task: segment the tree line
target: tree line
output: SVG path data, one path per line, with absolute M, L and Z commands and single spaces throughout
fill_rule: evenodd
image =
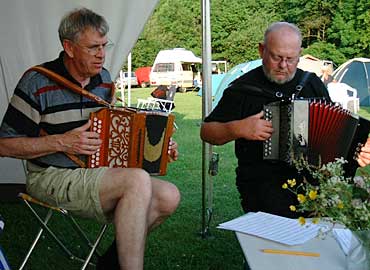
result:
M 337 66 L 349 59 L 356 57 L 370 57 L 370 1 L 365 0 L 245 0 L 211 0 L 211 26 L 212 60 L 227 60 L 230 68 L 241 63 L 259 58 L 258 51 L 258 44 L 263 38 L 264 31 L 269 24 L 276 21 L 287 21 L 295 24 L 301 29 L 303 37 L 303 54 L 310 54 L 321 59 L 330 60 Z M 201 56 L 202 46 L 201 38 L 202 34 L 201 1 L 187 0 L 160 0 L 154 12 L 145 27 L 132 51 L 132 64 L 133 70 L 142 66 L 151 66 L 157 54 L 160 50 L 178 47 L 189 49 L 194 52 L 197 56 Z

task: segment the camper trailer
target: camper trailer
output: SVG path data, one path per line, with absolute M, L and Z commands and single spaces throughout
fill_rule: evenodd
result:
M 187 90 L 194 89 L 200 81 L 200 74 L 197 67 L 201 62 L 201 58 L 195 56 L 193 52 L 182 48 L 175 48 L 170 50 L 162 50 L 158 53 L 156 57 L 150 73 L 150 86 L 155 87 L 161 85 L 169 86 L 172 85 L 176 85 L 178 91 L 183 92 Z

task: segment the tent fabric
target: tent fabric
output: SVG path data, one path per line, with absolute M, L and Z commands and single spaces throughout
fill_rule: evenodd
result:
M 86 7 L 104 16 L 110 26 L 108 37 L 116 45 L 107 54 L 105 66 L 111 73 L 113 79 L 118 76 L 121 67 L 142 31 L 147 20 L 153 12 L 158 0 L 108 0 L 104 1 L 98 0 L 77 0 L 71 1 L 49 0 L 13 0 L 11 1 L 1 1 L 0 6 L 0 119 L 1 122 L 15 87 L 23 72 L 31 66 L 56 58 L 62 49 L 57 32 L 61 17 L 67 12 L 77 7 Z M 0 158 L 0 183 L 24 182 L 25 178 L 22 161 L 13 159 Z
M 226 73 L 222 73 L 220 74 L 213 74 L 211 75 L 212 93 L 211 93 L 213 98 L 214 97 L 216 93 L 217 89 L 224 77 L 225 77 Z M 202 96 L 202 87 L 200 87 L 198 92 L 198 96 Z
M 219 84 L 214 94 L 214 98 L 212 104 L 213 109 L 218 103 L 222 96 L 224 91 L 228 86 L 231 82 L 248 72 L 253 69 L 263 64 L 261 59 L 257 59 L 257 60 L 250 61 L 243 63 L 240 64 L 234 67 L 228 71 Z
M 334 71 L 333 76 L 336 81 L 341 83 L 345 83 L 356 89 L 360 100 L 360 105 L 365 106 L 370 106 L 370 58 L 355 58 L 350 60 L 349 60 L 340 66 Z

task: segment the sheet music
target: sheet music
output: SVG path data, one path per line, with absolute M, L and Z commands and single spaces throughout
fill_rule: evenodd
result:
M 235 231 L 243 233 L 250 234 L 274 241 L 288 245 L 297 245 L 302 244 L 311 239 L 315 238 L 318 234 L 321 226 L 310 223 L 303 225 L 299 224 L 298 219 L 292 219 L 279 216 L 262 212 L 255 213 L 250 213 L 221 224 L 216 228 Z

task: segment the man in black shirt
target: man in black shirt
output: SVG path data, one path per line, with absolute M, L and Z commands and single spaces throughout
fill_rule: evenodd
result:
M 263 119 L 263 105 L 294 95 L 305 98 L 314 97 L 324 98 L 330 100 L 327 90 L 320 79 L 314 73 L 304 79 L 304 72 L 297 68 L 301 51 L 302 36 L 299 30 L 295 25 L 285 22 L 278 22 L 273 24 L 266 30 L 263 43 L 259 44 L 259 51 L 263 65 L 251 71 L 236 80 L 225 90 L 222 98 L 216 107 L 204 121 L 201 128 L 201 138 L 211 144 L 220 145 L 235 140 L 235 153 L 238 160 L 238 166 L 236 170 L 236 184 L 240 195 L 242 207 L 245 212 L 253 212 L 262 211 L 288 217 L 296 217 L 297 213 L 290 211 L 289 206 L 298 204 L 295 196 L 289 191 L 282 189 L 282 185 L 286 180 L 295 178 L 299 182 L 299 176 L 295 168 L 283 162 L 263 160 L 263 141 L 271 137 L 273 130 L 271 122 Z M 363 166 L 370 163 L 368 143 L 360 155 L 359 164 Z M 298 93 L 296 87 L 302 80 L 306 80 L 303 89 Z

